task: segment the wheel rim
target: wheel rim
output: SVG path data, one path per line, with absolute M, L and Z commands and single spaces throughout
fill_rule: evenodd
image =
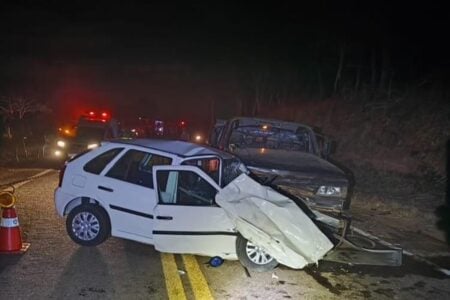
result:
M 248 241 L 247 240 L 246 251 L 247 255 L 250 260 L 254 263 L 260 265 L 264 265 L 269 263 L 275 259 L 270 255 L 265 252 L 262 248 L 255 245 Z
M 100 224 L 98 220 L 95 215 L 89 212 L 80 212 L 73 218 L 72 223 L 72 230 L 76 237 L 84 241 L 89 241 L 95 239 L 99 233 L 100 229 Z

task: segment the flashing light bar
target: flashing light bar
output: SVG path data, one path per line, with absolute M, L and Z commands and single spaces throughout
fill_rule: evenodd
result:
M 110 119 L 110 115 L 106 112 L 96 113 L 98 112 L 93 111 L 89 111 L 89 112 L 82 116 L 82 118 L 93 121 L 100 121 L 105 122 Z

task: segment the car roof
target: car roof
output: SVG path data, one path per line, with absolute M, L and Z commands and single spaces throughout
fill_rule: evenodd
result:
M 304 124 L 292 122 L 278 120 L 276 119 L 261 118 L 243 117 L 236 117 L 232 119 L 231 118 L 230 122 L 237 120 L 239 121 L 239 125 L 242 126 L 248 126 L 269 124 L 276 127 L 289 130 L 294 130 L 294 131 L 300 127 L 302 127 L 307 128 L 311 130 L 313 129 L 309 126 Z
M 203 145 L 188 142 L 177 140 L 151 139 L 117 139 L 115 140 L 111 140 L 112 143 L 126 144 L 131 145 L 143 147 L 156 150 L 173 154 L 183 158 L 196 156 L 207 155 L 213 155 L 218 156 L 224 159 L 231 158 L 235 157 L 233 155 L 223 151 L 210 147 Z

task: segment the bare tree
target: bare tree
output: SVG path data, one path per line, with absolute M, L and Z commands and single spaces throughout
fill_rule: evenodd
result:
M 6 133 L 8 138 L 12 138 L 11 124 L 16 121 L 22 121 L 28 116 L 32 114 L 37 113 L 48 112 L 49 110 L 45 105 L 34 100 L 20 97 L 16 98 L 8 97 L 10 98 L 3 98 L 0 102 L 0 114 L 6 124 Z
M 0 114 L 5 124 L 6 133 L 6 137 L 12 140 L 15 146 L 16 160 L 19 161 L 19 152 L 23 151 L 18 149 L 22 148 L 26 158 L 28 156 L 28 150 L 25 141 L 27 138 L 25 135 L 27 125 L 26 123 L 28 118 L 39 113 L 49 112 L 50 110 L 43 104 L 34 100 L 20 97 L 16 98 L 11 97 L 7 98 L 6 97 L 0 100 Z M 19 134 L 22 133 L 23 137 Z

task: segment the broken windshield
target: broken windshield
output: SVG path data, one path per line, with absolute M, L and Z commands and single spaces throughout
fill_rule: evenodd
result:
M 278 149 L 292 151 L 297 151 L 310 153 L 314 152 L 310 132 L 305 128 L 300 127 L 295 131 L 274 127 L 267 125 L 261 126 L 242 126 L 234 128 L 231 134 L 229 144 L 241 148 L 255 148 Z

